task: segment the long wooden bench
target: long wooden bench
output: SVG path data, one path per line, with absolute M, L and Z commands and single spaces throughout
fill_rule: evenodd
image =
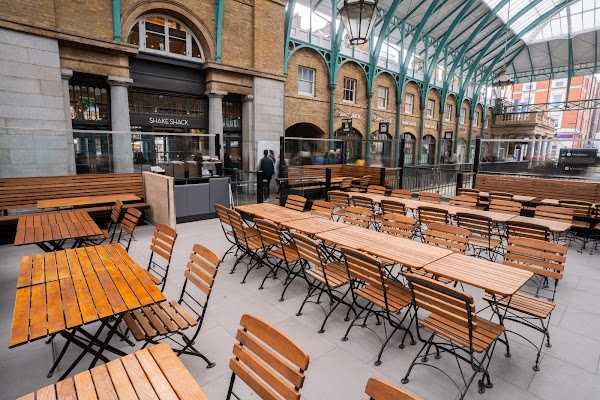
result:
M 600 183 L 583 181 L 575 181 L 555 179 L 533 178 L 513 176 L 484 174 L 479 173 L 476 178 L 475 188 L 483 192 L 496 192 L 498 191 L 512 193 L 513 195 L 532 196 L 541 199 L 565 199 L 585 201 L 595 203 L 600 202 Z

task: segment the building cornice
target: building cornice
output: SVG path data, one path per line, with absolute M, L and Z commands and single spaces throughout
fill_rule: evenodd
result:
M 218 70 L 237 73 L 241 74 L 254 76 L 281 81 L 285 81 L 287 77 L 283 74 L 277 74 L 265 72 L 250 68 L 238 67 L 222 63 L 219 63 L 211 61 L 207 61 L 207 62 L 203 64 L 203 69 L 208 70 L 206 69 Z

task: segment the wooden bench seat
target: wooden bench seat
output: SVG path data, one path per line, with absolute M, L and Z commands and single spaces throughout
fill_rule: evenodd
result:
M 600 202 L 600 183 L 595 182 L 554 179 L 533 178 L 513 176 L 485 174 L 479 173 L 476 178 L 475 188 L 483 192 L 496 192 L 501 191 L 523 196 L 533 196 L 540 200 L 547 199 L 564 199 L 585 201 L 596 203 Z

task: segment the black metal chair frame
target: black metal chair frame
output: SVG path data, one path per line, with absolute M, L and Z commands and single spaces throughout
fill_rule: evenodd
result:
M 233 229 L 230 224 L 229 220 L 229 216 L 227 212 L 228 208 L 220 204 L 215 204 L 215 210 L 217 214 L 223 233 L 228 241 L 231 245 L 221 258 L 222 262 L 228 254 L 233 253 L 236 257 L 240 249 L 233 233 Z M 231 234 L 228 234 L 228 231 L 231 232 Z M 223 212 L 226 215 L 222 215 Z M 233 251 L 235 247 L 235 253 Z M 227 227 L 231 228 L 228 230 Z

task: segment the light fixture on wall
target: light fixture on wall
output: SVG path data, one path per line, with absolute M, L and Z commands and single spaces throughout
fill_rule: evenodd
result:
M 339 10 L 350 44 L 355 45 L 363 44 L 367 42 L 374 25 L 376 21 L 378 8 L 377 7 L 378 0 L 344 0 L 342 6 Z

